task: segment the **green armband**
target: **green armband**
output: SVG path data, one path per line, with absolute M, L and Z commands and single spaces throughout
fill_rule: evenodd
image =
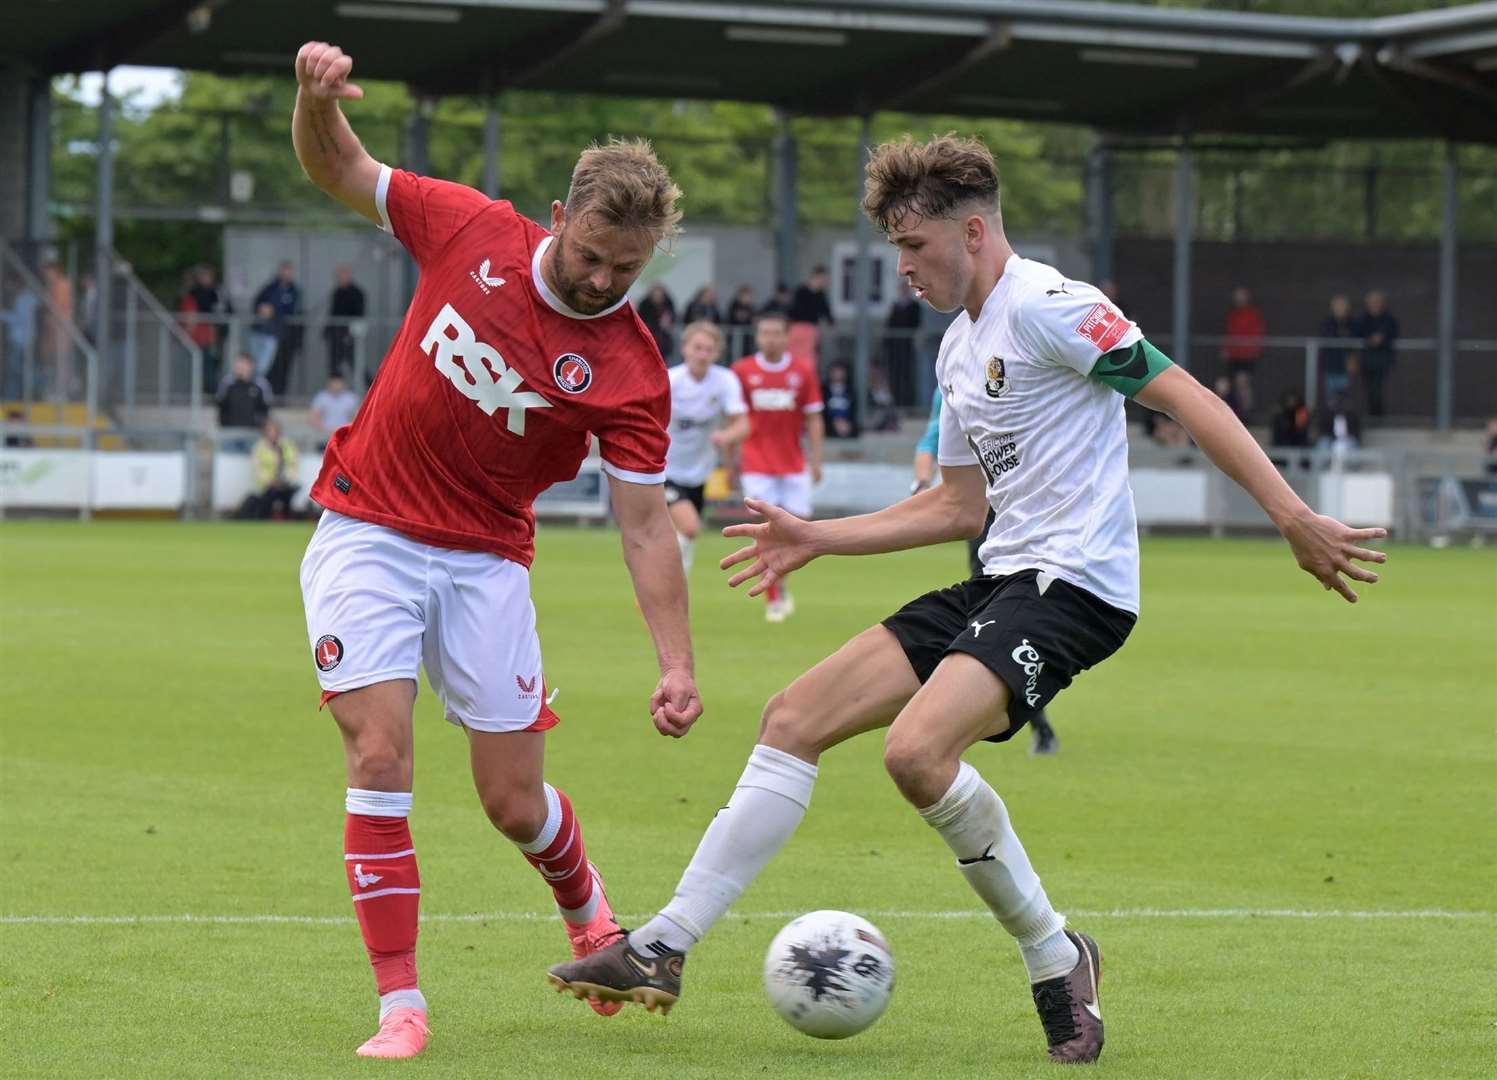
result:
M 1101 356 L 1090 373 L 1090 377 L 1107 385 L 1131 399 L 1137 395 L 1150 381 L 1172 364 L 1171 360 L 1146 340 L 1141 339 L 1130 347 L 1116 349 Z

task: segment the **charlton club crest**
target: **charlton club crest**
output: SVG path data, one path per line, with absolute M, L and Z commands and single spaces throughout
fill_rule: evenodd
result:
M 344 653 L 343 645 L 338 637 L 328 634 L 319 638 L 314 647 L 314 659 L 319 669 L 324 672 L 329 672 L 336 668 L 342 660 Z
M 557 357 L 553 364 L 553 376 L 558 387 L 569 394 L 579 394 L 587 390 L 591 383 L 592 375 L 590 366 L 584 358 L 574 353 L 568 353 Z
M 985 389 L 988 396 L 994 399 L 998 399 L 1008 392 L 1009 386 L 1006 377 L 1004 362 L 1001 358 L 993 357 L 987 360 Z

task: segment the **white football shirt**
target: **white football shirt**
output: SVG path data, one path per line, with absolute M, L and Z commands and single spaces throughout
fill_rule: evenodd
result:
M 940 418 L 938 459 L 942 465 L 981 465 L 995 519 L 979 553 L 986 574 L 1001 575 L 1034 568 L 1083 588 L 1112 606 L 1137 614 L 1139 607 L 1137 528 L 1129 475 L 1123 394 L 1088 377 L 1102 353 L 1136 344 L 1143 334 L 1096 287 L 1065 278 L 1055 268 L 1016 256 L 1010 258 L 975 322 L 962 310 L 944 334 L 935 368 L 944 403 Z
M 719 461 L 717 449 L 711 442 L 711 434 L 717 430 L 723 417 L 743 414 L 746 410 L 739 379 L 727 368 L 714 364 L 701 380 L 694 379 L 685 363 L 668 369 L 673 404 L 669 426 L 670 444 L 667 456 L 666 475 L 668 480 L 680 485 L 691 486 L 703 485 Z

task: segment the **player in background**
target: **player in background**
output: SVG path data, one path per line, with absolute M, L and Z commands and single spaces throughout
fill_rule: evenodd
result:
M 665 496 L 675 528 L 684 570 L 689 577 L 693 559 L 694 543 L 700 529 L 706 481 L 719 463 L 720 456 L 748 436 L 749 422 L 740 384 L 730 370 L 716 364 L 724 349 L 723 332 L 711 321 L 695 321 L 682 329 L 681 346 L 684 362 L 669 369 L 671 392 L 670 446 L 667 458 Z
M 938 467 L 937 460 L 942 396 L 939 386 L 933 393 L 928 424 L 916 446 L 912 469 L 914 478 L 911 487 L 911 495 L 916 494 L 934 485 Z M 1031 715 L 1029 723 L 1032 733 L 1030 755 L 1035 756 L 1054 756 L 1059 750 L 1059 741 L 1045 709 L 1041 708 Z M 989 507 L 982 530 L 967 541 L 969 572 L 973 578 L 981 577 L 984 573 L 980 550 L 995 517 L 994 511 Z
M 899 250 L 898 270 L 936 310 L 960 309 L 943 339 L 935 371 L 944 398 L 938 453 L 944 482 L 874 514 L 812 523 L 758 501 L 750 505 L 766 519 L 725 530 L 750 542 L 722 562 L 735 586 L 756 578 L 751 595 L 822 554 L 867 555 L 965 539 L 981 527 L 983 491 L 997 516 L 982 550 L 985 577 L 924 595 L 853 639 L 768 701 L 757 745 L 734 793 L 714 817 L 670 902 L 656 918 L 599 953 L 552 969 L 552 981 L 574 992 L 669 1005 L 679 996 L 685 952 L 716 923 L 797 827 L 810 801 L 821 753 L 858 733 L 888 727 L 883 760 L 897 787 L 954 853 L 958 870 L 1019 947 L 1052 1060 L 1093 1062 L 1101 1052 L 1100 950 L 1053 909 L 1001 799 L 961 755 L 977 741 L 1007 739 L 1077 675 L 1121 647 L 1138 613 L 1138 539 L 1128 476 L 1124 396 L 1173 415 L 1216 465 L 1252 494 L 1284 536 L 1300 566 L 1350 601 L 1357 597 L 1341 575 L 1373 583 L 1378 575 L 1350 560 L 1384 562 L 1384 554 L 1358 546 L 1385 530 L 1350 528 L 1305 506 L 1224 402 L 1161 354 L 1098 290 L 1013 253 L 1003 231 L 994 158 L 980 142 L 948 135 L 920 145 L 906 138 L 876 148 L 869 163 L 863 209 Z M 966 968 L 953 976 L 971 992 L 980 977 Z
M 413 803 L 412 721 L 419 669 L 423 666 L 449 720 L 466 733 L 475 788 L 488 818 L 538 871 L 553 893 L 575 957 L 583 956 L 622 936 L 567 795 L 543 780 L 544 730 L 552 726 L 527 569 L 534 555 L 534 497 L 553 483 L 574 477 L 596 437 L 637 598 L 655 643 L 661 674 L 648 709 L 662 735 L 684 736 L 702 710 L 694 683 L 685 587 L 663 492 L 670 387 L 659 351 L 624 296 L 662 240 L 676 231 L 679 191 L 646 143 L 593 145 L 577 160 L 566 202 L 553 202 L 549 230 L 471 188 L 384 167 L 365 152 L 338 105 L 363 93 L 348 81 L 353 61 L 336 46 L 310 41 L 297 54 L 293 143 L 306 176 L 327 194 L 395 235 L 421 266 L 417 292 L 355 420 L 332 435 L 312 496 L 325 510 L 301 567 L 308 632 L 324 698 L 343 737 L 348 775 L 344 844 L 347 879 L 379 994 L 379 1031 L 356 1051 L 362 1056 L 398 1058 L 419 1054 L 428 1038 L 427 1003 L 418 985 L 416 959 L 420 878 L 407 819 Z M 605 1016 L 618 1006 L 595 1002 Z
M 757 317 L 755 331 L 756 353 L 738 360 L 731 368 L 740 381 L 749 410 L 750 432 L 740 451 L 741 484 L 745 498 L 783 508 L 801 518 L 809 518 L 812 511 L 812 487 L 821 481 L 824 438 L 823 406 L 819 378 L 811 362 L 788 352 L 788 321 L 782 314 L 765 312 Z M 782 577 L 766 593 L 766 621 L 782 622 L 794 612 L 794 602 Z M 803 430 L 807 446 L 802 448 Z

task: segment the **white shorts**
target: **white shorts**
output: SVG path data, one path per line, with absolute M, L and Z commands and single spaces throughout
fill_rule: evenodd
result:
M 451 723 L 486 732 L 545 730 L 558 722 L 548 705 L 527 568 L 493 554 L 429 546 L 388 528 L 325 510 L 301 564 L 301 582 L 308 632 L 324 702 L 338 693 L 389 680 L 415 679 L 422 665 Z
M 806 470 L 796 474 L 766 474 L 745 472 L 740 476 L 744 496 L 777 506 L 801 518 L 810 518 L 812 511 L 812 484 L 810 472 Z

